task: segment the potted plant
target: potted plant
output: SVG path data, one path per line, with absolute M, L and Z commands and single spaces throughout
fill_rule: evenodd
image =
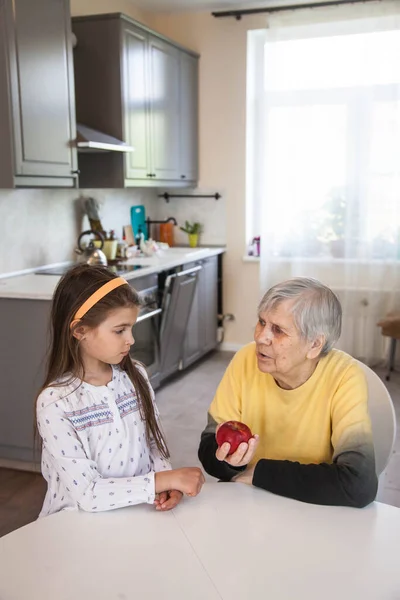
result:
M 196 247 L 198 244 L 198 239 L 199 235 L 202 231 L 202 226 L 201 224 L 197 222 L 191 223 L 189 221 L 185 221 L 185 227 L 180 227 L 181 230 L 188 234 L 189 240 L 189 246 L 192 247 Z

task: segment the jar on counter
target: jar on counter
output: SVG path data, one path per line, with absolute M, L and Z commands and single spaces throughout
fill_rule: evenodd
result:
M 117 258 L 125 259 L 127 258 L 127 254 L 128 244 L 124 241 L 119 241 L 117 245 L 117 250 L 116 254 Z

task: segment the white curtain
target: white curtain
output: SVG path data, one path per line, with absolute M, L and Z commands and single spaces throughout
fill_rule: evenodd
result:
M 334 21 L 331 12 L 329 22 L 294 27 L 284 22 L 271 22 L 269 29 L 249 33 L 248 74 L 248 148 L 247 194 L 252 208 L 250 217 L 252 230 L 261 236 L 261 293 L 277 282 L 293 276 L 317 277 L 338 293 L 344 309 L 343 334 L 337 346 L 369 364 L 375 364 L 386 356 L 386 345 L 375 322 L 389 311 L 400 308 L 400 17 L 392 16 Z

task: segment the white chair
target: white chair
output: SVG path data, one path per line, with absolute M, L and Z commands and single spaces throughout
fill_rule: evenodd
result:
M 376 471 L 378 476 L 384 471 L 388 463 L 392 453 L 396 437 L 396 417 L 391 397 L 385 385 L 375 372 L 361 361 L 357 361 L 365 373 L 368 387 L 368 405 L 371 421 L 375 451 Z

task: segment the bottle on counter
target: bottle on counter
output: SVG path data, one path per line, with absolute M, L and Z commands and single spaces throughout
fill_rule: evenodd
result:
M 139 224 L 137 235 L 136 233 L 135 238 L 135 244 L 138 248 L 140 247 L 141 235 L 141 228 Z
M 253 239 L 253 246 L 255 251 L 254 254 L 256 257 L 260 257 L 260 236 L 258 236 Z
M 124 259 L 128 258 L 127 257 L 127 253 L 128 245 L 126 241 L 125 233 L 123 233 L 122 241 L 118 240 L 117 241 L 117 258 Z
M 139 251 L 141 249 L 144 239 L 144 235 L 142 231 L 141 226 L 139 225 L 137 234 L 135 237 L 135 243 Z
M 257 236 L 252 239 L 248 246 L 247 251 L 248 256 L 260 257 L 260 236 Z

